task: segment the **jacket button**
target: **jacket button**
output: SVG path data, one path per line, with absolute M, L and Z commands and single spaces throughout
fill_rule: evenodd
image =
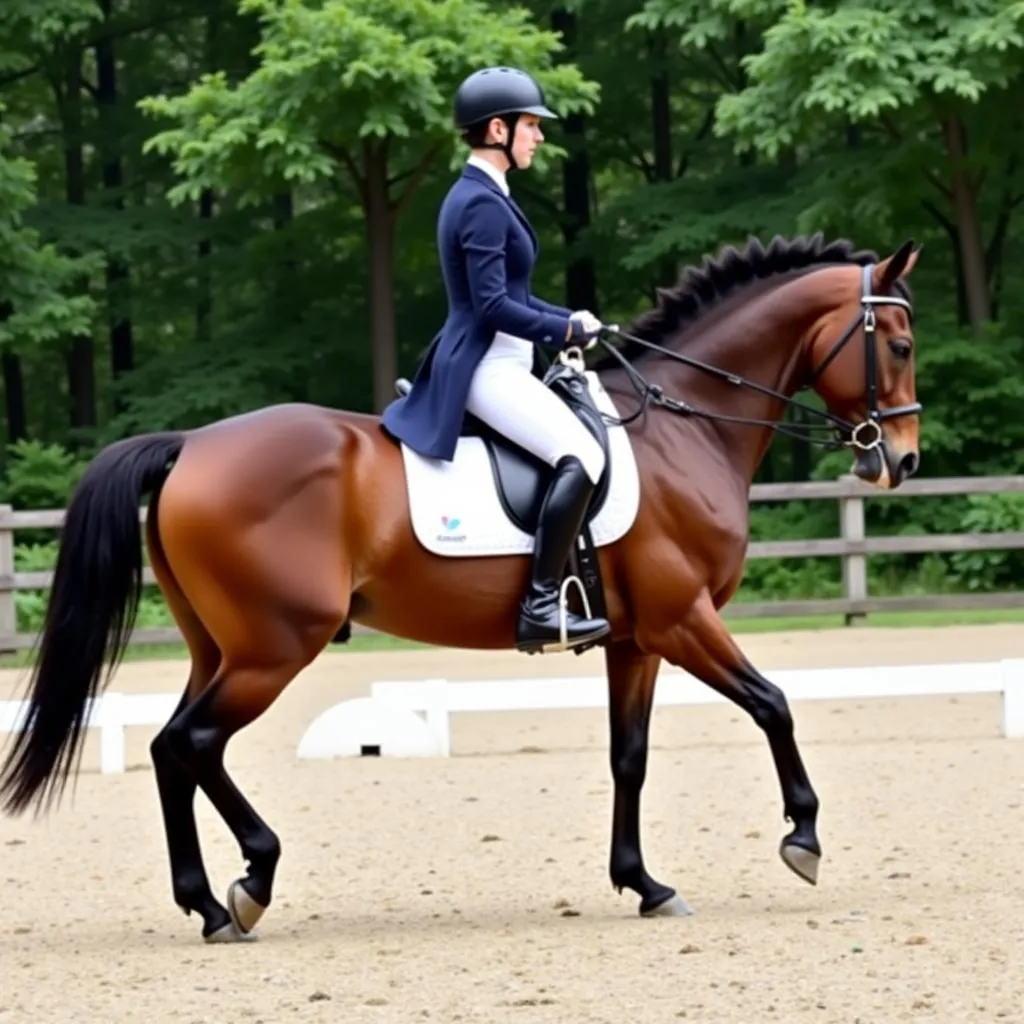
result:
M 549 343 L 552 341 L 552 337 L 549 335 L 545 335 L 543 339 L 544 343 Z

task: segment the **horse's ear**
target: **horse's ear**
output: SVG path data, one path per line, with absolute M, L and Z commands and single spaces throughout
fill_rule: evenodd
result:
M 898 279 L 907 275 L 912 271 L 917 261 L 921 246 L 916 244 L 913 239 L 908 239 L 898 250 L 877 265 L 874 269 L 872 275 L 872 283 L 873 291 L 877 294 L 888 294 L 892 287 Z

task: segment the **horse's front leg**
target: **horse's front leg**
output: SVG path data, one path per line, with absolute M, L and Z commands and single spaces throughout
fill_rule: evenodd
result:
M 655 686 L 660 658 L 640 652 L 632 641 L 608 644 L 605 655 L 609 687 L 610 759 L 614 785 L 614 801 L 610 866 L 611 881 L 618 891 L 628 887 L 641 897 L 640 912 L 642 916 L 680 916 L 692 913 L 691 907 L 672 889 L 656 881 L 647 872 L 642 858 L 640 832 L 640 796 L 645 779 L 649 746 L 649 726 Z
M 639 645 L 697 677 L 748 713 L 765 734 L 771 751 L 782 793 L 785 819 L 793 823 L 793 828 L 782 840 L 779 853 L 786 865 L 807 882 L 817 884 L 821 850 L 816 831 L 819 802 L 795 742 L 793 719 L 784 693 L 751 665 L 729 633 L 708 593 L 704 591 L 676 624 L 662 628 L 645 623 L 636 635 Z

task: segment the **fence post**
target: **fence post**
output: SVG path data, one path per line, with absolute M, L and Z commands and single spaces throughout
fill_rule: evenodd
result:
M 862 541 L 866 538 L 864 500 L 862 496 L 851 493 L 839 499 L 840 525 L 840 537 L 846 541 Z M 846 600 L 864 600 L 868 597 L 867 582 L 867 560 L 865 554 L 848 554 L 842 555 L 843 575 L 843 592 Z M 848 612 L 844 613 L 844 623 L 848 626 L 865 622 L 866 612 Z M 839 478 L 852 489 L 856 482 L 856 478 L 848 474 Z
M 11 520 L 13 510 L 11 505 L 3 503 L 0 507 L 0 653 L 11 653 L 16 651 L 15 638 L 17 627 L 14 581 L 15 564 L 14 559 L 14 532 Z

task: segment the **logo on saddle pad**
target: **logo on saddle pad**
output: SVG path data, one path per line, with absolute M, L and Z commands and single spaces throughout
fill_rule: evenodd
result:
M 466 540 L 466 534 L 464 531 L 459 533 L 456 532 L 462 524 L 460 518 L 446 515 L 441 515 L 441 522 L 445 532 L 438 534 L 436 539 L 440 542 L 445 543 L 462 542 Z

